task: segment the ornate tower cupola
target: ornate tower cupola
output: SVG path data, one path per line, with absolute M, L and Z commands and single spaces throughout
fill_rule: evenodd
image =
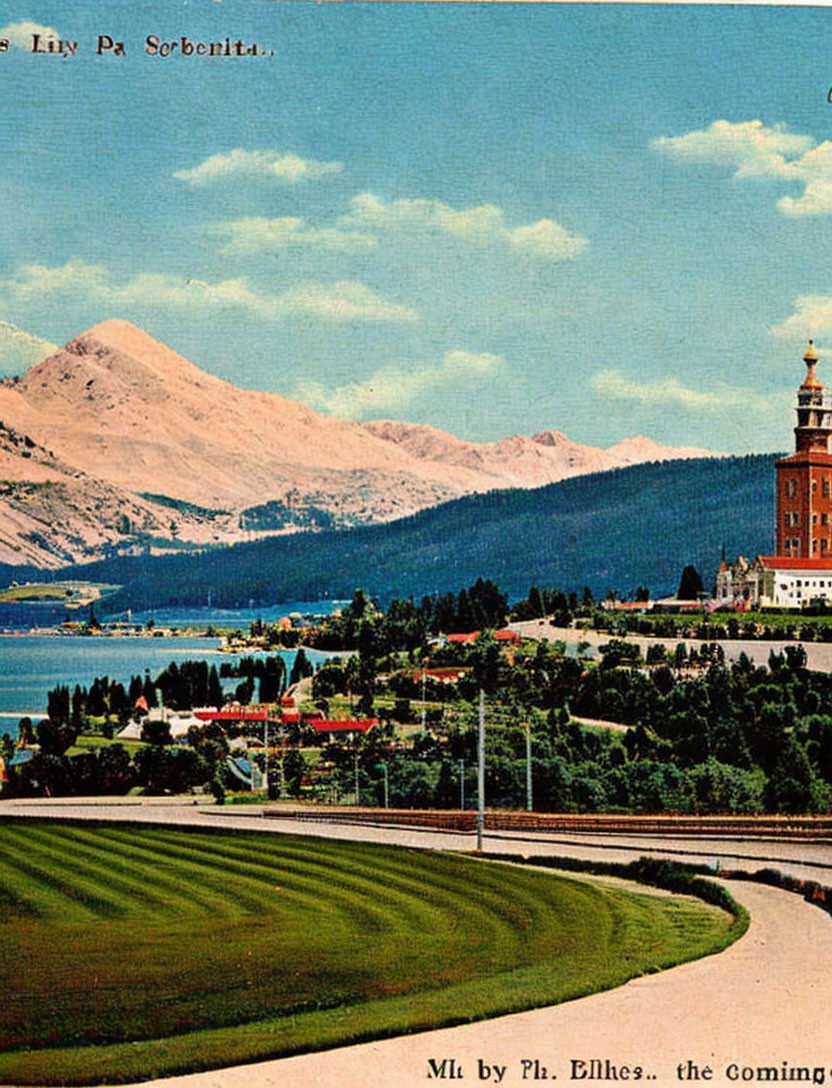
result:
M 818 357 L 811 339 L 803 361 L 808 369 L 803 383 L 798 390 L 797 405 L 797 426 L 795 430 L 795 440 L 796 451 L 817 449 L 829 452 L 830 448 L 829 438 L 832 433 L 832 406 L 816 374 Z
M 832 566 L 832 398 L 824 389 L 816 374 L 818 357 L 811 339 L 804 357 L 806 376 L 797 393 L 797 425 L 795 429 L 795 453 L 777 461 L 776 555 L 782 558 L 819 560 Z

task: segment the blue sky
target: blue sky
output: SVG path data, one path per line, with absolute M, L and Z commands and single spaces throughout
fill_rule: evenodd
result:
M 639 432 L 666 443 L 735 451 L 788 449 L 806 338 L 814 336 L 821 355 L 820 376 L 832 383 L 832 75 L 832 11 L 821 8 L 596 5 L 320 4 L 249 0 L 84 3 L 0 3 L 0 36 L 11 44 L 0 56 L 0 372 L 14 373 L 97 322 L 116 316 L 133 321 L 207 370 L 239 384 L 302 399 L 318 410 L 357 419 L 386 418 L 423 422 L 481 441 L 554 427 L 578 441 L 606 446 Z M 178 40 L 183 34 L 193 41 L 243 40 L 267 51 L 258 57 L 149 56 L 144 39 Z M 79 42 L 74 57 L 31 54 L 33 32 Z M 125 42 L 125 57 L 94 54 L 98 33 Z

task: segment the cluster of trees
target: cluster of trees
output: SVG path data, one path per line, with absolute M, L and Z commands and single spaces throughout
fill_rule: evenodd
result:
M 595 604 L 593 595 L 589 587 L 585 587 L 580 597 L 574 591 L 569 593 L 549 587 L 540 587 L 532 585 L 526 597 L 516 602 L 511 609 L 511 619 L 519 621 L 550 617 L 557 626 L 569 626 L 577 616 L 590 614 Z
M 195 787 L 207 788 L 220 798 L 231 782 L 218 751 L 210 745 L 199 744 L 196 748 L 153 743 L 138 749 L 132 757 L 123 745 L 118 743 L 69 755 L 42 750 L 28 762 L 11 769 L 3 790 L 5 797 L 121 795 L 138 786 L 150 794 L 185 792 Z
M 154 684 L 161 694 L 163 705 L 176 709 L 186 709 L 198 706 L 220 706 L 225 702 L 222 687 L 216 666 L 203 661 L 185 661 L 180 664 L 173 662 L 159 674 Z
M 460 760 L 469 800 L 476 754 L 475 701 L 480 684 L 487 683 L 490 692 L 486 771 L 488 805 L 522 807 L 526 793 L 525 727 L 531 732 L 533 801 L 537 810 L 706 813 L 817 812 L 832 809 L 832 716 L 822 713 L 832 694 L 832 677 L 807 672 L 803 647 L 788 647 L 783 655 L 771 654 L 767 668 L 755 667 L 744 655 L 730 668 L 718 643 L 690 652 L 682 644 L 670 652 L 653 646 L 648 669 L 637 647 L 614 639 L 603 650 L 600 666 L 589 668 L 561 648 L 538 644 L 534 651 L 517 653 L 511 666 L 504 657 L 492 658 L 490 680 L 482 673 L 484 645 L 453 647 L 459 661 L 469 667 L 434 731 L 417 736 L 412 749 L 391 748 L 385 757 L 391 804 L 446 806 L 460 796 Z M 371 796 L 378 795 L 379 779 L 375 751 L 364 758 L 356 740 L 357 752 L 342 755 L 343 771 L 333 752 L 329 756 L 346 792 L 354 789 L 352 759 L 357 758 Z M 570 719 L 570 713 L 631 725 L 627 732 L 586 729 Z M 341 665 L 321 682 L 321 689 L 344 675 Z M 395 674 L 388 683 L 404 703 L 403 689 Z M 401 674 L 412 681 L 412 668 Z
M 508 615 L 508 597 L 489 579 L 480 578 L 469 587 L 445 594 L 423 596 L 418 604 L 411 598 L 393 598 L 384 611 L 361 590 L 356 591 L 351 601 L 338 616 L 332 616 L 314 638 L 315 647 L 331 650 L 358 648 L 382 656 L 401 650 L 411 651 L 423 645 L 433 636 L 443 633 L 493 629 L 503 625 Z
M 638 648 L 632 648 L 627 665 L 620 664 L 621 644 L 614 640 L 598 667 L 584 673 L 569 703 L 578 715 L 622 722 L 634 727 L 623 740 L 632 759 L 671 763 L 685 776 L 704 766 L 711 768 L 710 786 L 698 786 L 695 795 L 709 794 L 711 808 L 716 811 L 827 812 L 832 805 L 832 716 L 824 712 L 832 695 L 832 676 L 807 671 L 805 650 L 800 645 L 786 647 L 784 654 L 771 653 L 767 667 L 755 666 L 745 654 L 728 667 L 718 644 L 697 655 L 697 673 L 680 681 L 677 670 L 692 663 L 682 644 L 664 662 L 650 669 L 640 667 Z M 651 654 L 655 662 L 660 652 L 654 647 Z
M 290 649 L 296 648 L 303 640 L 306 632 L 304 628 L 299 626 L 286 626 L 280 623 L 264 623 L 261 617 L 250 625 L 249 634 L 254 642 L 266 649 L 273 649 L 277 648 Z
M 106 676 L 94 679 L 89 688 L 76 684 L 71 693 L 67 685 L 59 685 L 48 693 L 47 717 L 50 722 L 62 724 L 71 724 L 77 734 L 90 719 L 100 720 L 103 728 L 112 735 L 112 728 L 124 725 L 130 716 L 139 698 L 144 696 L 149 708 L 157 705 L 156 689 L 149 675 L 132 677 L 127 687 L 122 683 Z
M 224 730 L 210 724 L 203 728 L 193 727 L 189 732 L 187 746 L 172 745 L 168 724 L 155 721 L 147 723 L 142 737 L 147 743 L 132 754 L 120 743 L 102 745 L 68 755 L 80 732 L 69 721 L 44 718 L 34 726 L 29 718 L 23 718 L 19 726 L 20 739 L 27 744 L 37 744 L 39 748 L 29 761 L 7 769 L 7 779 L 3 790 L 4 796 L 118 795 L 138 786 L 151 794 L 186 791 L 194 787 L 207 788 L 220 798 L 232 781 L 224 760 L 229 752 L 228 738 Z M 0 740 L 0 753 L 8 765 L 14 754 L 14 744 L 7 733 Z
M 614 734 L 584 729 L 561 711 L 527 714 L 530 733 L 533 804 L 536 811 L 633 812 L 755 812 L 763 810 L 762 783 L 758 776 L 709 760 L 688 769 L 677 768 L 670 760 L 644 758 Z M 429 732 L 417 735 L 408 750 L 386 742 L 384 728 L 354 741 L 336 741 L 327 746 L 312 777 L 314 794 L 324 800 L 352 799 L 357 779 L 361 803 L 383 804 L 386 778 L 389 804 L 394 807 L 439 808 L 473 807 L 476 803 L 476 732 L 470 707 L 466 723 L 458 722 L 440 735 Z M 496 721 L 490 714 L 486 740 L 486 795 L 488 807 L 524 808 L 527 787 L 526 732 L 516 721 Z
M 248 704 L 254 699 L 256 687 L 257 701 L 263 703 L 276 703 L 285 690 L 287 682 L 287 671 L 284 659 L 277 655 L 265 657 L 243 657 L 236 663 L 227 661 L 222 663 L 220 669 L 220 678 L 242 679 L 242 683 L 237 686 L 234 697 L 237 702 Z M 221 706 L 222 702 L 214 702 L 209 705 Z
M 128 753 L 122 745 L 114 744 L 94 751 L 82 752 L 71 756 L 43 747 L 29 762 L 10 769 L 3 790 L 4 797 L 87 795 L 99 794 L 112 795 L 124 794 L 137 782 L 135 769 Z M 9 759 L 12 752 L 4 751 L 4 758 Z

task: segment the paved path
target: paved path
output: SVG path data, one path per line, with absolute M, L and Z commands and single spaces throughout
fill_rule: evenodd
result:
M 481 1023 L 333 1051 L 155 1082 L 173 1088 L 350 1088 L 423 1088 L 446 1083 L 463 1085 L 497 1083 L 513 1088 L 556 1080 L 573 1084 L 640 1079 L 663 1088 L 699 1079 L 722 1085 L 794 1080 L 832 1084 L 832 918 L 789 893 L 756 885 L 731 883 L 731 890 L 752 912 L 752 925 L 746 937 L 722 954 L 633 982 L 616 990 L 563 1005 Z M 329 836 L 400 842 L 442 848 L 470 848 L 472 837 L 389 829 L 301 824 L 263 820 L 257 809 L 247 812 L 159 802 L 96 803 L 71 800 L 60 802 L 0 802 L 0 817 L 26 813 L 248 827 L 268 833 L 304 832 Z M 487 849 L 506 848 L 518 852 L 595 854 L 618 857 L 643 853 L 638 843 L 559 842 L 488 836 Z M 744 843 L 782 855 L 782 868 L 797 872 L 832 863 L 831 847 L 800 843 Z
M 801 879 L 810 879 L 832 886 L 832 842 L 781 839 L 674 837 L 552 832 L 533 833 L 504 831 L 485 834 L 484 851 L 523 855 L 540 854 L 627 862 L 646 855 L 711 865 L 714 869 L 751 871 L 770 866 Z M 184 823 L 205 826 L 244 828 L 264 833 L 306 835 L 373 842 L 392 842 L 431 849 L 474 850 L 475 834 L 437 832 L 396 827 L 364 826 L 284 819 L 263 820 L 261 805 L 225 805 L 186 803 L 174 799 L 133 797 L 129 798 L 73 798 L 0 801 L 0 818 L 16 816 L 39 816 L 160 823 Z

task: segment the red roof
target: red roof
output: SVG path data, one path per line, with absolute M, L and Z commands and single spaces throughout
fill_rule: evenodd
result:
M 327 719 L 310 720 L 307 724 L 311 725 L 316 732 L 359 732 L 364 733 L 380 724 L 377 718 L 366 719 L 326 720 Z
M 802 465 L 807 463 L 827 465 L 832 464 L 832 454 L 820 449 L 808 449 L 804 450 L 799 450 L 788 456 L 781 458 L 776 461 L 777 466 Z
M 237 707 L 239 708 L 227 708 L 220 710 L 193 710 L 194 716 L 201 721 L 266 721 L 271 717 L 267 708 Z
M 477 631 L 465 633 L 451 633 L 446 636 L 446 641 L 452 643 L 474 643 L 479 637 L 481 633 L 478 629 Z M 494 638 L 498 641 L 515 642 L 519 642 L 520 636 L 515 632 L 508 629 L 502 629 L 494 632 Z
M 470 670 L 466 667 L 462 666 L 457 666 L 453 667 L 442 667 L 426 668 L 415 671 L 412 675 L 412 679 L 419 680 L 423 677 L 441 681 L 456 682 L 460 677 Z
M 832 572 L 832 557 L 825 559 L 812 559 L 796 557 L 773 557 L 759 556 L 760 560 L 767 568 L 794 571 L 805 571 Z

